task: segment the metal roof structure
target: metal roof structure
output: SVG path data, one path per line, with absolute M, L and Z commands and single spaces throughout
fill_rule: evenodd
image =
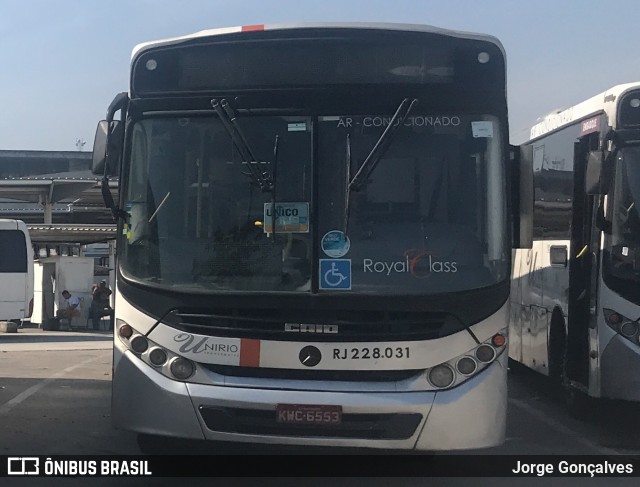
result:
M 104 207 L 101 191 L 101 181 L 96 179 L 49 177 L 31 177 L 27 178 L 20 178 L 0 179 L 0 198 L 44 204 L 49 203 L 58 203 L 67 201 L 78 202 L 82 205 L 92 205 Z M 109 185 L 112 191 L 118 191 L 118 180 L 112 180 Z
M 0 150 L 0 217 L 21 219 L 27 223 L 33 243 L 54 245 L 58 244 L 81 245 L 114 239 L 116 235 L 116 227 L 110 212 L 104 205 L 101 190 L 101 177 L 91 173 L 91 153 L 75 151 L 32 151 Z M 113 195 L 117 199 L 118 185 L 117 180 L 112 180 L 109 185 Z
M 116 238 L 116 226 L 110 215 L 110 211 L 104 207 L 99 180 L 80 178 L 60 178 L 34 177 L 32 178 L 0 179 L 0 197 L 5 199 L 0 205 L 0 214 L 5 217 L 17 217 L 26 221 L 33 243 L 84 245 Z M 83 224 L 68 222 L 53 222 L 54 210 L 57 216 L 80 212 L 85 213 Z M 117 193 L 118 181 L 110 181 L 110 187 L 113 193 Z M 39 220 L 38 224 L 33 220 Z

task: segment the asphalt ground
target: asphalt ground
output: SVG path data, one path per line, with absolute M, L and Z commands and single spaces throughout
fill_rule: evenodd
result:
M 37 329 L 23 328 L 16 334 L 0 334 L 0 451 L 6 455 L 140 455 L 134 434 L 114 429 L 111 424 L 110 411 L 112 335 L 105 332 L 46 332 Z M 600 455 L 606 457 L 640 454 L 640 425 L 636 420 L 638 407 L 634 404 L 602 403 L 593 406 L 584 418 L 573 417 L 567 413 L 560 395 L 544 378 L 518 367 L 512 367 L 509 379 L 509 392 L 507 438 L 504 444 L 492 449 L 467 451 L 463 453 L 497 455 Z M 515 479 L 460 479 L 428 479 L 428 485 L 552 485 L 569 485 L 608 481 L 598 485 L 630 485 L 630 478 L 582 479 L 571 478 Z M 269 446 L 215 444 L 206 453 L 241 455 L 285 455 L 293 459 L 298 454 L 346 454 L 370 454 L 384 455 L 390 452 L 344 451 L 328 449 L 273 448 Z M 141 479 L 129 478 L 111 479 L 79 479 L 0 479 L 0 485 L 26 485 L 127 485 L 170 485 L 171 479 Z M 427 479 L 395 478 L 320 479 L 303 479 L 307 485 L 423 485 Z M 235 478 L 231 479 L 214 479 L 216 484 L 222 481 L 226 485 L 292 485 L 296 479 L 263 479 Z M 193 454 L 189 446 L 178 445 L 172 455 Z M 212 479 L 188 479 L 189 485 L 211 485 Z M 438 461 L 436 456 L 424 461 Z M 180 461 L 178 456 L 170 461 Z

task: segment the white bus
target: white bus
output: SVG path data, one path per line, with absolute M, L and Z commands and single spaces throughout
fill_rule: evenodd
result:
M 425 26 L 378 24 L 323 24 L 315 25 L 258 25 L 212 30 L 138 46 L 133 50 L 129 92 L 117 95 L 98 128 L 94 150 L 94 171 L 104 171 L 104 200 L 120 221 L 116 290 L 112 418 L 116 427 L 138 432 L 144 449 L 162 436 L 184 438 L 280 444 L 434 450 L 476 448 L 500 444 L 504 439 L 506 407 L 506 353 L 512 237 L 512 212 L 520 208 L 517 186 L 509 199 L 510 182 L 520 167 L 509 159 L 504 51 L 494 37 L 447 31 Z M 115 203 L 108 189 L 108 176 L 119 171 L 120 201 Z M 514 242 L 527 241 L 524 225 Z
M 0 219 L 0 321 L 12 321 L 19 323 L 30 317 L 33 307 L 34 288 L 33 263 L 33 251 L 28 230 L 24 222 L 19 220 Z
M 640 401 L 640 339 L 638 319 L 640 315 L 640 218 L 635 203 L 640 201 L 640 83 L 630 83 L 614 87 L 568 109 L 550 114 L 532 127 L 527 141 L 522 144 L 523 151 L 531 158 L 534 170 L 535 192 L 533 224 L 534 248 L 515 252 L 513 275 L 509 357 L 565 385 L 571 405 L 577 406 L 589 397 Z

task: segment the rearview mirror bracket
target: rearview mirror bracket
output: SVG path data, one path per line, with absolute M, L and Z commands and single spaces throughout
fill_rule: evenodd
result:
M 109 187 L 109 176 L 116 175 L 120 164 L 120 159 L 124 143 L 124 123 L 129 99 L 127 93 L 120 93 L 114 98 L 107 111 L 106 120 L 99 122 L 94 141 L 92 172 L 97 175 L 102 171 L 101 191 L 105 205 L 112 212 L 114 219 L 128 218 L 129 214 L 117 206 L 114 200 Z M 121 120 L 114 120 L 114 114 L 121 109 Z

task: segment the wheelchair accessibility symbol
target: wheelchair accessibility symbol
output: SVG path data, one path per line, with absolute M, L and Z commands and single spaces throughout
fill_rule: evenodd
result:
M 342 290 L 351 290 L 351 259 L 319 259 L 320 267 L 320 283 L 319 288 L 323 290 L 331 289 Z

